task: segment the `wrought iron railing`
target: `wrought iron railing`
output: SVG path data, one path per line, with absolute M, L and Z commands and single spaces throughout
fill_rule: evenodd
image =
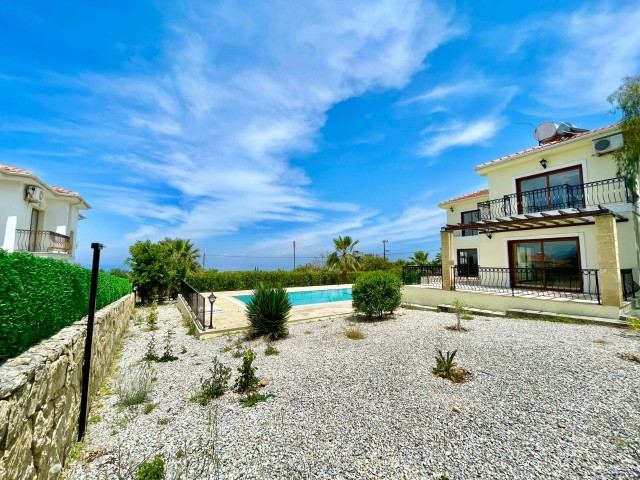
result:
M 640 285 L 634 281 L 632 269 L 621 269 L 621 277 L 623 293 L 623 298 L 626 302 L 630 298 L 635 297 L 636 292 L 640 291 Z
M 583 208 L 616 203 L 636 203 L 638 198 L 636 193 L 629 187 L 625 178 L 613 178 L 605 180 L 586 183 L 573 186 L 569 185 L 556 186 L 506 195 L 501 198 L 478 203 L 478 208 L 480 212 L 480 220 L 485 220 L 521 214 L 526 214 L 572 208 Z
M 193 315 L 197 323 L 200 330 L 204 330 L 207 328 L 212 328 L 212 325 L 206 326 L 206 313 L 207 299 L 192 287 L 184 280 L 181 283 L 181 289 L 180 293 Z
M 50 231 L 39 230 L 17 229 L 15 240 L 15 250 L 18 251 L 58 253 L 68 254 L 71 250 L 71 240 L 69 236 Z
M 402 276 L 403 278 L 403 284 L 408 285 L 427 285 L 442 288 L 442 267 L 439 263 L 432 265 L 409 265 L 403 266 Z
M 561 298 L 595 300 L 600 304 L 600 292 L 597 269 L 551 268 L 547 269 L 529 268 L 472 267 L 456 265 L 452 267 L 454 289 L 512 294 L 514 296 L 550 297 Z

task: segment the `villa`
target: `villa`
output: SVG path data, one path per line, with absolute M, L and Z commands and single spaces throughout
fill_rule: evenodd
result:
M 78 221 L 84 218 L 80 212 L 91 208 L 78 193 L 45 183 L 32 172 L 0 163 L 0 228 L 4 227 L 4 236 L 0 247 L 9 252 L 24 251 L 39 256 L 55 258 L 71 262 L 75 259 L 75 242 Z
M 439 206 L 447 211 L 447 224 L 441 230 L 442 265 L 422 269 L 410 279 L 406 276 L 405 298 L 416 303 L 431 305 L 450 303 L 455 296 L 471 306 L 500 310 L 519 309 L 615 318 L 634 308 L 640 262 L 640 229 L 638 223 L 638 195 L 624 178 L 617 177 L 613 152 L 624 143 L 618 123 L 589 131 L 579 129 L 570 124 L 545 122 L 536 129 L 537 146 L 484 163 L 474 168 L 477 173 L 487 178 L 488 188 L 441 202 Z

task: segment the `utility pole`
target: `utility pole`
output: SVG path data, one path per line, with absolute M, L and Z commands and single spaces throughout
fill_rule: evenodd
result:
M 386 245 L 388 242 L 388 240 L 382 240 L 383 246 L 383 257 L 386 261 L 386 257 L 387 251 Z
M 295 270 L 296 266 L 296 243 L 297 242 L 293 241 L 293 270 Z
M 202 262 L 202 268 L 204 272 L 205 270 L 205 265 L 206 253 L 203 253 Z

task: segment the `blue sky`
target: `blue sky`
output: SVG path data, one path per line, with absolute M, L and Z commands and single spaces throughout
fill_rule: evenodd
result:
M 617 88 L 624 76 L 640 74 L 640 10 L 635 2 L 503 2 L 481 1 L 437 2 L 407 0 L 349 2 L 313 1 L 238 2 L 129 0 L 105 2 L 5 2 L 0 15 L 0 162 L 32 170 L 49 183 L 78 191 L 92 206 L 78 230 L 78 262 L 89 263 L 91 241 L 104 243 L 103 265 L 120 265 L 134 240 L 188 237 L 207 255 L 207 266 L 223 269 L 291 268 L 292 242 L 297 242 L 298 264 L 331 250 L 332 238 L 347 234 L 360 240 L 361 251 L 381 254 L 383 238 L 394 260 L 420 249 L 436 253 L 445 213 L 436 206 L 442 200 L 484 187 L 484 179 L 473 172 L 473 166 L 533 145 L 533 126 L 545 121 L 568 121 L 587 129 L 617 121 L 605 98 Z

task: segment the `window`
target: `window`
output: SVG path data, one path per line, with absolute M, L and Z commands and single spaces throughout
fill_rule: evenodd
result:
M 583 206 L 584 196 L 582 185 L 582 170 L 580 166 L 576 166 L 523 178 L 517 180 L 518 202 L 518 213 L 522 214 L 566 208 L 574 208 Z
M 512 268 L 512 281 L 516 287 L 537 288 L 549 290 L 559 290 L 582 291 L 582 284 L 581 265 L 579 251 L 579 238 L 548 239 L 537 239 L 513 241 L 509 242 L 509 250 L 510 264 Z
M 480 211 L 478 210 L 469 211 L 461 212 L 461 224 L 467 224 L 474 223 L 479 221 L 480 215 Z M 478 234 L 478 230 L 462 230 L 462 236 L 472 236 Z
M 458 276 L 465 277 L 473 277 L 478 276 L 478 256 L 477 249 L 458 249 L 457 252 L 457 257 L 458 261 L 457 272 Z

